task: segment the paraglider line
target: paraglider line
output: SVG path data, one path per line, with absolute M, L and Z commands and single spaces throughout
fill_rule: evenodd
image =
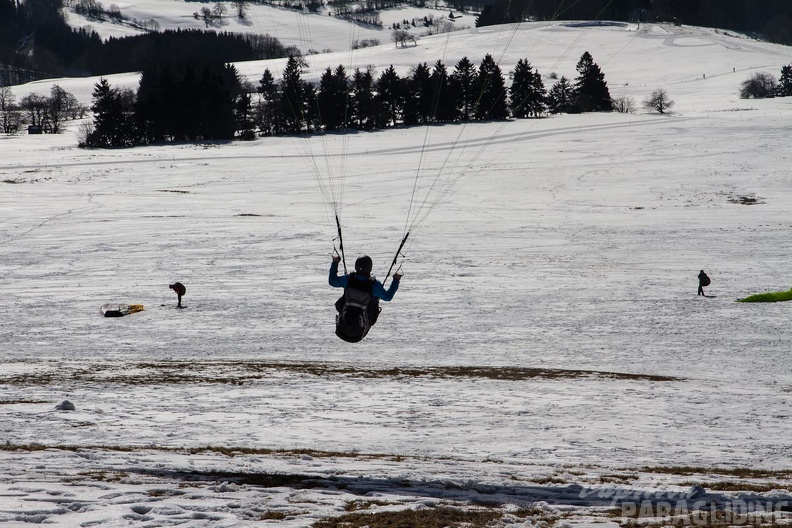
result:
M 407 232 L 402 240 L 396 253 L 394 257 L 390 267 L 383 282 L 387 281 L 388 277 L 390 277 L 391 272 L 396 264 L 398 259 L 405 244 L 411 232 Z
M 337 214 L 335 216 L 337 227 L 340 252 L 344 270 L 344 274 L 347 275 L 347 268 L 345 260 L 343 241 L 340 221 Z M 335 245 L 334 248 L 335 251 Z

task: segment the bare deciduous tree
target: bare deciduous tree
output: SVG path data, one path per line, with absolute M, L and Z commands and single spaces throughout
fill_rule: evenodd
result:
M 76 134 L 78 142 L 78 146 L 83 147 L 87 147 L 90 136 L 95 132 L 95 127 L 93 123 L 89 121 L 85 121 L 79 125 Z
M 48 124 L 52 133 L 59 133 L 63 122 L 67 120 L 75 107 L 79 104 L 74 96 L 56 84 L 51 87 L 50 96 L 47 100 L 47 104 L 46 113 Z
M 773 74 L 758 72 L 753 74 L 750 78 L 742 83 L 740 93 L 740 97 L 744 99 L 752 98 L 763 98 L 774 95 L 777 87 L 777 80 Z
M 200 12 L 201 16 L 205 23 L 206 27 L 212 26 L 214 20 L 214 16 L 211 9 L 206 6 L 202 7 Z
M 226 13 L 227 9 L 223 3 L 222 2 L 218 2 L 216 3 L 215 3 L 212 9 L 213 14 L 217 19 L 222 18 L 222 16 Z
M 417 45 L 415 37 L 405 30 L 398 29 L 393 31 L 391 37 L 392 41 L 396 43 L 397 47 L 400 45 L 403 47 L 406 47 L 406 41 L 412 41 L 414 45 Z
M 20 115 L 18 107 L 15 104 L 15 97 L 9 86 L 0 87 L 0 126 L 4 133 L 9 133 L 14 132 L 18 129 L 20 122 Z
M 650 111 L 655 111 L 661 114 L 663 114 L 674 105 L 674 101 L 669 98 L 667 92 L 661 88 L 653 91 L 643 102 L 643 107 Z
M 235 0 L 233 3 L 235 8 L 237 12 L 237 17 L 242 20 L 246 19 L 247 13 L 248 2 L 241 0 Z
M 625 95 L 619 95 L 613 99 L 613 109 L 620 113 L 634 113 L 636 109 L 635 101 L 632 97 Z
M 20 108 L 27 113 L 28 120 L 31 125 L 37 126 L 42 125 L 45 118 L 47 103 L 47 99 L 40 94 L 33 93 L 23 97 L 20 101 Z

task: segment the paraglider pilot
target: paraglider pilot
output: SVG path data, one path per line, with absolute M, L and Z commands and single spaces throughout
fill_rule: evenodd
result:
M 182 308 L 181 300 L 183 295 L 185 295 L 186 291 L 186 287 L 180 282 L 176 282 L 176 283 L 169 285 L 169 288 L 177 294 L 178 298 L 178 302 L 177 307 Z
M 371 276 L 373 264 L 370 257 L 364 256 L 357 259 L 355 263 L 355 272 L 338 277 L 338 265 L 341 260 L 340 256 L 334 254 L 329 273 L 329 285 L 333 287 L 344 288 L 344 293 L 335 304 L 338 314 L 336 318 L 336 335 L 347 342 L 359 342 L 365 337 L 371 326 L 375 324 L 380 311 L 379 300 L 390 301 L 398 289 L 402 274 L 398 272 L 394 273 L 390 287 L 386 290 L 380 281 Z
M 706 296 L 704 292 L 703 287 L 710 285 L 711 281 L 707 274 L 702 269 L 698 276 L 699 282 L 698 291 L 697 295 L 702 296 Z

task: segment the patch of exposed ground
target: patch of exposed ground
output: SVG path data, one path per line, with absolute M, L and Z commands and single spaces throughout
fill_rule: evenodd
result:
M 651 382 L 669 382 L 681 379 L 668 376 L 598 371 L 522 367 L 466 366 L 366 368 L 352 365 L 317 363 L 246 361 L 171 361 L 128 363 L 95 363 L 88 366 L 64 366 L 5 376 L 0 375 L 0 384 L 31 386 L 92 382 L 100 382 L 131 385 L 153 385 L 195 383 L 216 383 L 241 384 L 286 372 L 324 377 L 373 378 L 409 378 L 424 377 L 441 379 L 464 378 L 490 379 L 504 381 L 516 381 L 532 379 L 606 379 Z
M 751 205 L 764 204 L 766 203 L 763 198 L 762 198 L 752 194 L 748 195 L 733 195 L 729 196 L 728 201 L 731 203 L 743 205 Z
M 192 501 L 206 493 L 228 492 L 257 497 L 256 504 L 263 504 L 260 497 L 290 497 L 288 501 L 278 499 L 265 508 L 249 508 L 240 514 L 245 520 L 270 521 L 300 520 L 315 528 L 491 528 L 507 526 L 527 526 L 551 528 L 600 526 L 639 527 L 701 526 L 708 528 L 735 526 L 792 526 L 792 517 L 782 495 L 752 495 L 763 504 L 771 504 L 771 510 L 746 513 L 735 509 L 731 498 L 742 492 L 756 494 L 783 488 L 783 481 L 772 485 L 766 480 L 788 478 L 792 470 L 759 470 L 751 468 L 677 467 L 618 469 L 590 466 L 551 470 L 551 478 L 537 478 L 531 468 L 515 480 L 481 482 L 477 479 L 409 478 L 397 471 L 393 473 L 340 472 L 314 466 L 307 472 L 251 471 L 247 460 L 217 464 L 218 469 L 199 470 L 184 464 L 101 464 L 101 460 L 119 460 L 112 456 L 86 456 L 101 451 L 159 451 L 191 456 L 202 452 L 233 456 L 251 455 L 260 464 L 259 455 L 307 460 L 311 457 L 355 457 L 360 460 L 407 461 L 412 469 L 418 461 L 438 458 L 300 450 L 240 449 L 209 446 L 191 449 L 145 446 L 46 446 L 5 444 L 0 451 L 52 449 L 72 449 L 96 464 L 69 474 L 59 474 L 58 479 L 72 486 L 131 486 L 154 502 L 159 499 Z M 327 494 L 345 499 L 341 507 L 317 516 L 317 506 Z M 636 500 L 600 497 L 592 492 L 599 490 L 633 493 Z M 678 487 L 705 487 L 711 491 L 690 499 Z M 653 474 L 662 475 L 662 483 L 650 478 L 659 489 L 647 495 L 646 479 Z M 701 476 L 701 482 L 684 479 L 691 474 Z M 734 479 L 712 479 L 720 473 Z M 588 481 L 594 488 L 579 486 Z M 681 512 L 668 510 L 682 505 Z M 123 460 L 143 460 L 136 457 Z
M 655 473 L 686 476 L 697 475 L 713 475 L 730 476 L 740 478 L 792 478 L 792 469 L 788 469 L 772 470 L 757 468 L 738 467 L 734 468 L 710 467 L 686 466 L 646 466 L 639 469 L 645 473 Z
M 337 517 L 320 520 L 313 524 L 314 528 L 391 528 L 410 527 L 433 528 L 454 528 L 458 527 L 473 528 L 483 528 L 493 521 L 502 517 L 502 512 L 493 509 L 483 508 L 468 508 L 444 506 L 434 508 L 401 510 L 397 511 L 364 512 L 348 513 Z

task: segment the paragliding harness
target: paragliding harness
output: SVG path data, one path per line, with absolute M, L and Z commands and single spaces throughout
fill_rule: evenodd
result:
M 343 295 L 339 298 L 335 304 L 338 314 L 336 318 L 336 335 L 345 341 L 354 343 L 362 340 L 367 334 L 371 326 L 375 324 L 380 313 L 379 298 L 373 295 L 374 279 L 361 280 L 357 275 L 351 274 L 348 278 L 348 283 Z
M 361 279 L 355 274 L 347 274 L 348 282 L 343 295 L 336 301 L 335 306 L 338 313 L 336 317 L 336 335 L 343 340 L 352 343 L 361 341 L 376 322 L 381 311 L 379 304 L 379 298 L 373 295 L 373 289 L 375 281 L 373 277 Z M 334 245 L 334 254 L 341 257 L 346 275 L 347 270 L 344 252 L 343 239 L 340 221 L 337 214 L 335 218 L 338 232 L 339 247 L 337 251 Z M 393 269 L 409 236 L 409 231 L 403 238 L 386 276 L 386 280 Z

